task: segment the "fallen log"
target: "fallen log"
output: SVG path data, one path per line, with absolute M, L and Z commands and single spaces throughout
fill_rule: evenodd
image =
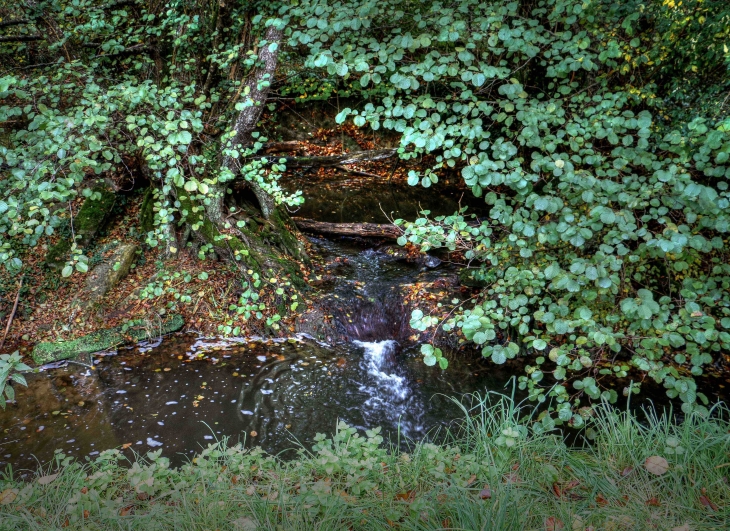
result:
M 292 219 L 300 230 L 317 233 L 346 236 L 373 237 L 396 239 L 401 236 L 403 232 L 399 227 L 389 224 L 359 223 L 338 223 L 322 222 L 303 218 L 293 217 Z
M 281 157 L 277 158 L 271 157 L 271 162 L 277 162 L 282 159 L 288 168 L 302 168 L 335 167 L 387 159 L 397 154 L 397 149 L 386 149 L 362 151 L 329 156 L 313 156 Z

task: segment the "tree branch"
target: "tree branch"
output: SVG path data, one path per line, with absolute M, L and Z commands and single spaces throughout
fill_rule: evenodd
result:
M 21 35 L 17 36 L 0 36 L 0 43 L 5 42 L 24 42 L 45 40 L 45 37 L 38 35 Z
M 281 157 L 271 156 L 267 158 L 277 161 L 283 159 L 288 168 L 308 168 L 331 167 L 336 168 L 343 166 L 387 159 L 397 154 L 397 148 L 390 149 L 370 150 L 343 154 L 341 155 L 325 156 Z
M 31 21 L 26 19 L 18 19 L 16 20 L 11 20 L 3 22 L 0 22 L 0 29 L 4 28 L 18 25 L 22 25 L 31 23 Z

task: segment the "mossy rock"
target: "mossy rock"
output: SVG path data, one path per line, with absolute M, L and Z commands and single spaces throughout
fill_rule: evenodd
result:
M 87 246 L 98 234 L 107 220 L 116 200 L 116 195 L 104 181 L 100 181 L 92 187 L 92 192 L 98 192 L 101 196 L 95 199 L 87 198 L 74 219 L 73 225 L 77 244 L 82 248 Z M 59 269 L 65 263 L 72 245 L 72 241 L 64 237 L 48 251 L 45 261 L 51 269 Z
M 184 321 L 181 315 L 175 314 L 160 323 L 152 323 L 148 326 L 137 325 L 124 331 L 124 326 L 98 331 L 70 341 L 38 343 L 32 353 L 33 361 L 39 365 L 59 360 L 74 359 L 82 355 L 89 354 L 154 337 L 178 331 L 184 326 Z
M 127 275 L 135 259 L 137 250 L 137 246 L 134 244 L 120 244 L 110 257 L 95 267 L 92 272 L 88 275 L 83 290 L 75 300 L 74 305 L 82 307 L 89 307 L 100 302 L 119 282 L 123 278 Z

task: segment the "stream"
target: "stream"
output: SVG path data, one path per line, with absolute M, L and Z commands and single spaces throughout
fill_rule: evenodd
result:
M 418 346 L 408 342 L 408 314 L 400 302 L 400 289 L 412 282 L 426 282 L 456 273 L 436 260 L 413 265 L 396 259 L 380 247 L 344 240 L 311 239 L 318 253 L 326 259 L 338 258 L 325 292 L 336 323 L 327 343 L 305 333 L 284 339 L 206 338 L 181 334 L 94 356 L 85 363 L 63 363 L 28 376 L 28 388 L 17 386 L 17 401 L 0 414 L 0 468 L 10 464 L 14 470 L 34 468 L 51 460 L 56 450 L 79 458 L 94 456 L 106 449 L 123 447 L 126 455 L 160 449 L 177 466 L 214 441 L 227 437 L 230 443 L 241 442 L 286 457 L 295 455 L 292 449 L 311 446 L 317 433 L 333 434 L 338 419 L 363 430 L 381 426 L 386 439 L 402 448 L 463 416 L 451 398 L 475 391 L 503 390 L 513 374 L 521 372 L 517 362 L 498 367 L 472 353 L 446 353 L 451 360 L 448 371 L 423 365 Z
M 318 277 L 324 311 L 303 316 L 296 336 L 277 339 L 249 338 L 209 338 L 180 334 L 97 355 L 79 362 L 53 364 L 27 376 L 29 387 L 16 386 L 17 401 L 0 412 L 0 469 L 33 470 L 50 461 L 57 450 L 80 459 L 92 457 L 109 448 L 121 448 L 127 457 L 158 449 L 177 466 L 210 444 L 227 437 L 229 444 L 241 442 L 290 459 L 298 448 L 310 448 L 317 433 L 333 434 L 339 420 L 363 430 L 381 427 L 387 442 L 402 448 L 425 438 L 438 441 L 438 433 L 463 417 L 462 409 L 452 400 L 473 392 L 512 392 L 511 376 L 524 374 L 520 359 L 497 366 L 471 350 L 445 351 L 449 370 L 425 366 L 408 324 L 409 310 L 403 302 L 404 291 L 414 284 L 440 283 L 452 287 L 457 286 L 457 268 L 432 256 L 412 264 L 400 258 L 394 247 L 346 239 L 333 240 L 310 238 L 315 254 L 326 264 Z M 640 408 L 649 398 L 659 407 L 670 404 L 660 385 L 647 381 L 633 407 Z M 713 403 L 726 397 L 725 380 L 697 381 Z M 456 289 L 448 296 L 459 296 Z

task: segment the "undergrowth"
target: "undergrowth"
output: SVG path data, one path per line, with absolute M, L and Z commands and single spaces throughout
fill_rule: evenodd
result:
M 676 424 L 670 415 L 648 410 L 645 421 L 607 406 L 596 408 L 581 445 L 568 445 L 560 434 L 531 432 L 519 408 L 508 397 L 474 396 L 471 406 L 462 405 L 467 419 L 445 435 L 445 444 L 415 443 L 408 452 L 385 448 L 378 429 L 361 433 L 341 422 L 332 437 L 320 435 L 311 449 L 300 449 L 298 458 L 287 462 L 260 450 L 228 445 L 226 439 L 211 445 L 185 466 L 173 469 L 159 451 L 140 455 L 130 462 L 117 450 L 108 450 L 92 461 L 81 463 L 59 453 L 29 481 L 21 481 L 10 468 L 0 478 L 0 530 L 84 529 L 89 530 L 347 530 L 577 530 L 722 530 L 730 519 L 730 417 L 725 406 L 715 406 L 709 419 L 695 414 Z

